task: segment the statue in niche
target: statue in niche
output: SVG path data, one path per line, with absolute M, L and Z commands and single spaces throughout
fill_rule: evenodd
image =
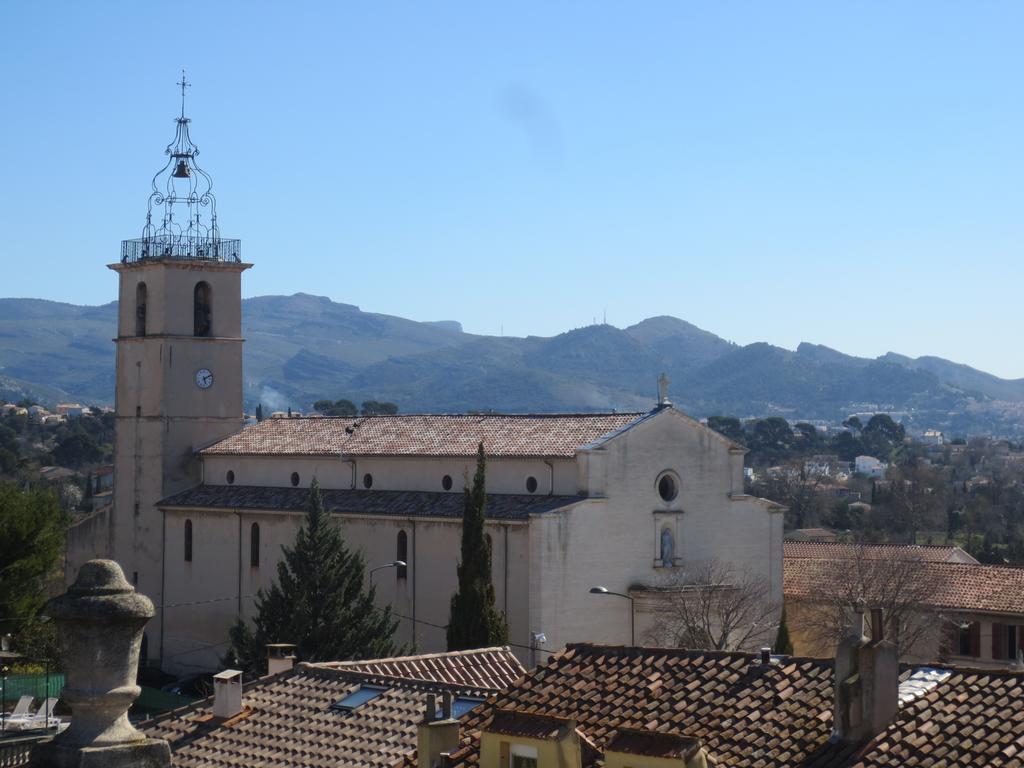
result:
M 667 526 L 662 529 L 660 539 L 660 558 L 663 565 L 672 565 L 674 562 L 674 542 L 672 533 L 669 527 Z

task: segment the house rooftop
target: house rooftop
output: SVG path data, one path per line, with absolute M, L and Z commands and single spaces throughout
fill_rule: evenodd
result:
M 572 644 L 469 715 L 462 729 L 462 747 L 453 754 L 451 766 L 479 766 L 481 730 L 507 732 L 517 712 L 529 719 L 572 722 L 583 739 L 597 749 L 597 755 L 584 750 L 582 768 L 598 765 L 604 751 L 640 752 L 649 757 L 681 754 L 702 746 L 712 764 L 756 768 L 823 768 L 911 766 L 1021 765 L 1024 754 L 1019 725 L 1024 716 L 1024 673 L 999 673 L 951 668 L 905 669 L 901 675 L 901 706 L 891 724 L 868 743 L 849 743 L 833 738 L 833 672 L 831 660 L 781 657 L 764 666 L 756 654 Z M 411 755 L 404 765 L 415 764 Z
M 957 562 L 976 563 L 978 562 L 960 547 L 949 545 L 874 544 L 844 543 L 828 541 L 786 540 L 784 544 L 784 558 L 862 559 L 905 559 L 935 562 Z
M 212 716 L 212 698 L 144 722 L 139 727 L 147 736 L 166 739 L 170 743 L 173 765 L 191 768 L 235 768 L 248 765 L 264 768 L 335 768 L 339 766 L 394 766 L 416 751 L 416 732 L 428 698 L 447 692 L 473 705 L 513 682 L 523 671 L 508 648 L 487 648 L 474 651 L 375 660 L 338 664 L 299 664 L 293 669 L 243 685 L 241 713 L 227 720 Z M 390 673 L 411 671 L 415 678 Z M 466 683 L 452 683 L 452 679 L 463 679 Z
M 1024 615 L 1024 568 L 1020 568 L 972 563 L 919 561 L 903 578 L 919 580 L 918 583 L 927 586 L 929 606 L 933 608 L 970 612 Z M 848 565 L 839 559 L 791 558 L 787 556 L 784 561 L 784 593 L 787 598 L 812 600 L 821 595 L 823 586 L 830 583 L 843 584 L 847 582 Z
M 526 671 L 507 646 L 423 654 L 367 661 L 342 661 L 313 663 L 310 667 L 384 675 L 414 680 L 499 689 L 522 676 Z

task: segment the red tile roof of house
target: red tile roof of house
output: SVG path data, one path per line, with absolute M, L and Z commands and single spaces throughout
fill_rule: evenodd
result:
M 848 559 L 862 557 L 867 559 L 888 558 L 911 559 L 935 562 L 978 562 L 960 547 L 950 545 L 868 544 L 821 541 L 808 541 L 786 540 L 784 544 L 784 558 L 797 558 Z
M 907 575 L 921 580 L 928 588 L 930 607 L 967 612 L 1011 614 L 1024 617 L 1024 568 L 1018 568 L 980 564 L 922 561 L 915 564 L 915 572 Z M 830 583 L 843 583 L 847 578 L 848 564 L 839 559 L 792 558 L 787 555 L 784 562 L 784 593 L 787 598 L 813 600 L 822 593 L 822 585 Z
M 425 654 L 368 661 L 349 661 L 316 663 L 312 667 L 344 670 L 424 681 L 497 689 L 505 687 L 523 675 L 526 670 L 507 646 L 459 651 Z
M 492 686 L 453 684 L 442 679 L 448 677 L 497 683 L 502 687 L 514 681 L 521 669 L 508 649 L 492 648 L 474 652 L 426 655 L 423 666 L 413 657 L 367 661 L 331 669 L 329 665 L 298 664 L 294 669 L 243 686 L 243 712 L 227 721 L 212 716 L 212 699 L 143 722 L 139 727 L 148 736 L 165 739 L 171 744 L 172 765 L 188 768 L 237 768 L 253 766 L 264 768 L 335 768 L 339 766 L 393 766 L 415 752 L 417 724 L 422 720 L 427 698 L 448 691 L 454 695 L 483 700 L 496 692 Z M 365 685 L 380 686 L 385 692 L 349 711 L 330 707 Z M 410 669 L 418 679 L 379 673 L 398 672 Z
M 454 767 L 479 765 L 480 730 L 488 730 L 495 717 L 508 719 L 516 712 L 575 721 L 578 733 L 602 751 L 624 742 L 635 749 L 662 753 L 673 744 L 680 750 L 697 739 L 715 765 L 742 768 L 842 768 L 998 766 L 1024 766 L 1024 674 L 952 669 L 950 674 L 923 693 L 905 702 L 888 728 L 866 744 L 850 744 L 832 740 L 833 674 L 831 661 L 782 657 L 762 666 L 757 655 L 646 648 L 631 649 L 580 644 L 570 646 L 468 716 L 463 727 L 463 745 L 453 756 Z M 584 756 L 583 768 L 596 764 L 597 758 Z M 636 735 L 655 730 L 648 744 Z M 410 754 L 404 765 L 415 764 Z
M 638 413 L 618 414 L 424 415 L 373 416 L 356 418 L 328 417 L 266 419 L 202 450 L 202 455 L 316 455 L 469 457 L 475 455 L 479 443 L 483 442 L 487 455 L 497 457 L 571 457 L 577 449 L 630 425 L 647 415 Z

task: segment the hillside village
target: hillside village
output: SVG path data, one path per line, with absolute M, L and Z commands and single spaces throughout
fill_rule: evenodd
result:
M 113 66 L 52 26 L 18 24 L 52 68 L 24 66 L 30 86 L 73 116 L 69 71 L 91 62 L 89 99 L 117 104 L 115 156 L 102 170 L 126 188 L 156 172 L 123 234 L 104 219 L 109 254 L 75 261 L 76 281 L 100 274 L 118 287 L 116 301 L 99 306 L 0 297 L 0 768 L 1020 768 L 1024 768 L 1024 383 L 929 355 L 849 355 L 819 344 L 735 343 L 663 312 L 656 290 L 668 286 L 680 308 L 713 293 L 713 317 L 756 325 L 784 312 L 800 313 L 800 332 L 826 319 L 806 309 L 825 306 L 864 337 L 937 338 L 950 314 L 978 345 L 962 291 L 935 302 L 935 315 L 915 317 L 886 237 L 907 249 L 914 226 L 935 231 L 940 211 L 917 223 L 908 204 L 897 230 L 831 221 L 884 195 L 873 177 L 858 205 L 775 207 L 804 182 L 792 146 L 770 146 L 776 121 L 801 137 L 798 103 L 820 91 L 864 109 L 843 78 L 811 79 L 850 58 L 836 42 L 859 38 L 848 17 L 830 17 L 832 50 L 776 71 L 780 52 L 724 45 L 737 80 L 703 50 L 698 3 L 659 55 L 695 57 L 667 68 L 646 58 L 662 24 L 630 28 L 635 8 L 600 35 L 574 15 L 563 33 L 548 7 L 523 38 L 494 9 L 429 9 L 431 26 L 403 25 L 422 10 L 410 6 L 374 30 L 350 8 L 317 5 L 317 23 L 292 24 L 307 8 L 201 9 L 202 46 L 238 60 L 238 71 L 204 54 L 211 91 L 192 102 L 188 71 L 175 84 L 171 135 L 152 130 L 144 100 L 95 89 L 96 73 L 126 70 L 149 82 L 132 21 L 151 9 L 61 9 L 77 35 L 102 40 Z M 407 276 L 453 311 L 480 298 L 499 333 L 467 333 L 457 320 L 413 321 L 308 294 L 251 296 L 274 258 L 317 288 L 335 284 L 359 297 Z M 549 336 L 506 336 L 496 297 L 502 290 L 535 313 L 582 293 L 589 305 L 611 294 L 641 297 L 645 319 L 620 329 L 603 320 Z M 469 39 L 456 42 L 447 26 L 475 27 L 478 12 L 518 51 L 552 45 L 586 80 L 502 86 Z M 533 152 L 465 170 L 452 154 L 484 162 L 473 136 L 494 129 L 472 101 L 499 87 L 499 117 Z M 592 82 L 604 107 L 632 114 L 648 86 L 661 107 L 639 120 L 648 132 L 601 139 L 598 122 L 571 107 Z M 836 229 L 842 237 L 843 275 L 866 278 L 851 288 L 830 277 L 824 306 L 797 281 Z M 279 198 L 293 180 L 333 231 L 327 256 Z M 947 234 L 916 244 L 946 284 L 965 258 L 937 247 Z M 812 194 L 840 198 L 855 169 L 827 165 Z M 756 86 L 761 114 L 709 108 L 704 79 L 745 109 Z M 445 253 L 450 228 L 480 252 L 470 271 Z M 765 253 L 755 262 L 717 244 L 735 229 Z M 247 219 L 257 175 L 280 210 Z M 180 56 L 200 58 L 191 33 L 160 18 Z M 532 295 L 490 262 L 503 262 L 557 292 Z M 289 177 L 277 148 L 322 153 Z M 872 82 L 858 58 L 855 79 L 882 102 L 890 68 Z M 565 266 L 531 260 L 539 241 L 565 251 Z M 598 72 L 611 58 L 616 78 L 640 58 L 651 69 L 619 82 Z M 155 168 L 140 167 L 128 147 L 142 131 Z M 389 253 L 392 229 L 415 244 L 415 260 Z M 339 157 L 359 198 L 334 196 Z M 332 59 L 330 88 L 316 77 L 327 46 L 351 60 Z M 416 76 L 453 56 L 442 87 Z M 429 108 L 416 113 L 401 85 L 412 77 Z M 433 122 L 453 104 L 445 89 L 459 92 L 459 125 Z M 256 54 L 263 72 L 254 93 L 240 85 Z M 612 216 L 600 197 L 569 207 L 591 185 L 612 196 Z M 522 187 L 479 184 L 530 168 Z M 257 248 L 227 228 L 241 222 L 267 241 Z M 767 195 L 750 174 L 777 161 Z M 547 220 L 525 216 L 520 199 L 535 197 Z M 36 102 L 25 123 L 39 132 L 49 125 Z M 801 81 L 791 94 L 769 81 L 786 72 Z M 908 152 L 904 145 L 871 161 L 886 168 Z M 740 139 L 756 123 L 759 143 L 749 157 Z M 746 184 L 756 191 L 756 215 L 739 205 Z M 808 241 L 782 238 L 793 214 Z M 777 39 L 773 8 L 756 37 Z M 932 58 L 928 77 L 957 95 Z M 259 95 L 260 125 L 240 119 Z M 405 195 L 428 226 L 395 207 Z M 845 111 L 840 125 L 854 137 L 863 127 Z M 703 238 L 694 234 L 711 210 L 719 218 Z M 916 57 L 920 42 L 904 34 L 898 47 Z M 261 143 L 254 170 L 248 142 L 251 127 Z M 603 264 L 602 237 L 622 253 Z M 701 273 L 701 261 L 728 264 L 725 272 Z M 367 157 L 374 183 L 354 181 Z M 902 19 L 917 35 L 931 17 Z M 596 34 L 589 62 L 576 46 Z M 231 180 L 214 193 L 214 167 Z M 518 241 L 504 222 L 539 239 Z M 280 71 L 303 76 L 279 88 Z M 686 112 L 666 109 L 683 92 Z M 51 35 L 75 56 L 57 56 Z M 653 183 L 663 165 L 672 184 Z

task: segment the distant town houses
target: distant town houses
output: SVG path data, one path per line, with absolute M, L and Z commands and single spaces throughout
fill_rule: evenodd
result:
M 1024 658 L 1024 569 L 982 564 L 958 546 L 882 545 L 843 543 L 828 539 L 828 531 L 807 531 L 796 541 L 792 536 L 784 545 L 784 593 L 791 640 L 797 655 L 830 656 L 834 654 L 836 637 L 829 638 L 822 625 L 823 616 L 841 602 L 839 598 L 856 592 L 870 603 L 886 605 L 894 615 L 901 610 L 900 622 L 909 644 L 901 649 L 901 660 L 916 663 L 938 660 L 988 668 L 1019 668 Z
M 880 478 L 884 477 L 887 464 L 872 456 L 863 455 L 855 457 L 854 464 L 854 471 L 859 474 L 873 478 Z

